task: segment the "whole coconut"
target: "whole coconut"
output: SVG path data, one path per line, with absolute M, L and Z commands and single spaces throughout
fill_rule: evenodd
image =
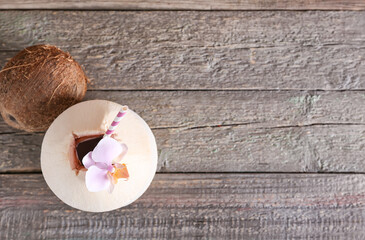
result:
M 23 50 L 10 60 L 0 72 L 0 112 L 6 123 L 13 127 L 30 132 L 46 130 L 52 122 L 59 114 L 72 105 L 82 100 L 86 92 L 88 79 L 79 64 L 67 53 L 54 46 L 46 45 L 35 45 L 27 48 Z

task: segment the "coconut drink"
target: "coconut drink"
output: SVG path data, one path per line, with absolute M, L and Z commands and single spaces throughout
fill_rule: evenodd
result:
M 81 210 L 93 212 L 101 212 L 113 210 L 130 204 L 142 195 L 146 190 L 154 177 L 157 165 L 157 148 L 153 133 L 143 119 L 127 107 L 110 101 L 96 100 L 79 103 L 85 95 L 88 80 L 80 65 L 67 53 L 54 46 L 46 45 L 37 45 L 28 47 L 21 51 L 8 62 L 0 72 L 0 112 L 5 122 L 15 128 L 30 132 L 41 131 L 48 129 L 43 140 L 41 152 L 41 167 L 44 178 L 50 188 L 58 198 L 70 206 Z
M 116 103 L 102 100 L 92 100 L 77 104 L 69 108 L 56 118 L 47 131 L 42 144 L 41 155 L 41 166 L 43 175 L 48 185 L 58 198 L 70 206 L 84 211 L 95 212 L 101 212 L 113 210 L 127 205 L 139 198 L 146 190 L 150 184 L 155 174 L 157 166 L 157 148 L 154 136 L 150 128 L 140 116 L 131 110 Z

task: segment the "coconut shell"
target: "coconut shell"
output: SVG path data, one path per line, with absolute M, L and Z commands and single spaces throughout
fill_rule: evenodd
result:
M 86 92 L 87 86 L 87 77 L 78 63 L 67 53 L 54 46 L 46 45 L 35 45 L 27 48 L 23 50 L 10 60 L 0 72 L 0 112 L 6 123 L 15 128 L 21 129 L 30 132 L 46 130 L 55 118 L 66 109 L 72 105 L 82 100 Z
M 74 162 L 75 140 L 80 137 L 89 136 L 102 136 L 107 130 L 122 106 L 113 102 L 102 100 L 92 100 L 79 103 L 69 108 L 57 117 L 45 134 L 42 145 L 41 154 L 41 167 L 44 178 L 47 184 L 57 197 L 70 206 L 84 211 L 95 212 L 101 212 L 110 211 L 128 205 L 140 197 L 147 189 L 153 180 L 157 167 L 158 156 L 155 138 L 151 130 L 145 121 L 136 113 L 129 109 L 127 113 L 121 120 L 112 137 L 118 141 L 127 145 L 128 150 L 124 157 L 118 163 L 126 165 L 129 173 L 129 177 L 127 181 L 120 179 L 114 188 L 113 192 L 109 193 L 107 190 L 99 192 L 89 192 L 86 186 L 85 181 L 86 169 L 81 170 L 75 169 L 73 162 Z

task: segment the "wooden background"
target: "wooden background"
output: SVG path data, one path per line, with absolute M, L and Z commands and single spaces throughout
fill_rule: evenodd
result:
M 143 117 L 152 128 L 158 142 L 159 156 L 158 172 L 150 188 L 139 200 L 125 208 L 101 214 L 80 212 L 65 205 L 49 190 L 41 174 L 39 161 L 40 147 L 44 133 L 29 134 L 10 128 L 0 119 L 0 239 L 244 239 L 365 239 L 365 2 L 361 0 L 340 1 L 334 0 L 317 1 L 255 0 L 229 1 L 225 0 L 167 1 L 92 1 L 88 3 L 75 1 L 0 0 L 0 58 L 0 67 L 25 46 L 41 43 L 53 44 L 70 53 L 84 68 L 91 81 L 86 99 L 107 99 L 128 105 Z

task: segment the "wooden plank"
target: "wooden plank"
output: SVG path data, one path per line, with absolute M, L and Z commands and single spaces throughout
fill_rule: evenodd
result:
M 164 172 L 365 172 L 365 166 L 362 161 L 365 153 L 365 125 L 310 126 L 302 127 L 255 128 L 245 125 L 214 127 L 205 127 L 189 129 L 157 129 L 153 130 L 156 137 L 159 151 L 158 172 Z M 44 134 L 1 134 L 0 139 L 0 172 L 9 172 L 40 171 L 39 159 L 41 142 Z
M 365 37 L 364 26 L 365 12 L 324 12 L 320 11 L 298 12 L 283 11 L 219 12 L 178 12 L 174 11 L 122 12 L 99 11 L 95 12 L 83 11 L 32 11 L 28 12 L 4 11 L 0 13 L 0 64 L 26 46 L 41 43 L 55 44 L 71 53 L 84 67 L 92 81 L 89 89 L 175 89 L 313 89 L 335 90 L 342 89 L 365 89 L 365 60 L 363 62 Z
M 336 92 L 309 91 L 88 91 L 84 100 L 103 99 L 112 101 L 130 106 L 135 111 L 140 114 L 153 129 L 160 128 L 194 128 L 223 125 L 224 126 L 249 124 L 259 128 L 268 127 L 303 126 L 317 124 L 365 124 L 365 109 L 363 105 L 365 98 L 365 93 L 361 91 Z M 20 132 L 10 127 L 0 120 L 0 133 L 7 133 Z
M 47 187 L 41 175 L 0 175 L 0 239 L 7 239 L 76 239 L 196 239 L 200 238 L 233 239 L 363 239 L 365 235 L 365 175 L 309 174 L 172 174 L 157 175 L 151 186 L 141 198 L 129 206 L 115 211 L 103 213 L 87 213 L 75 210 L 67 206 L 57 199 Z
M 116 0 L 112 1 L 108 0 L 96 0 L 85 2 L 74 0 L 63 1 L 49 0 L 45 1 L 33 0 L 16 0 L 12 1 L 8 0 L 0 0 L 0 9 L 85 9 L 94 10 L 92 9 L 105 10 L 365 10 L 365 5 L 364 1 L 358 0 L 339 1 L 335 0 L 314 1 L 306 0 L 298 0 L 294 1 L 284 0 L 242 0 L 238 1 L 220 0 L 211 1 L 207 0 L 192 1 L 184 0 L 167 0 L 163 1 L 141 0 L 129 1 L 131 0 Z
M 271 91 L 123 91 L 92 91 L 87 93 L 86 99 L 105 99 L 128 105 L 143 117 L 153 130 L 157 139 L 159 151 L 159 162 L 158 171 L 163 172 L 236 172 L 259 171 L 272 172 L 276 171 L 303 172 L 331 171 L 340 172 L 365 172 L 363 161 L 364 152 L 365 110 L 363 106 L 365 96 L 363 91 L 335 92 Z M 0 172 L 40 171 L 39 160 L 40 150 L 43 134 L 25 134 L 10 128 L 0 120 Z
M 22 172 L 29 172 L 40 171 L 40 152 L 43 134 L 23 134 L 19 135 L 15 134 L 0 134 L 0 140 L 1 148 L 0 152 L 2 156 L 0 158 L 0 166 L 1 172 L 7 171 Z

